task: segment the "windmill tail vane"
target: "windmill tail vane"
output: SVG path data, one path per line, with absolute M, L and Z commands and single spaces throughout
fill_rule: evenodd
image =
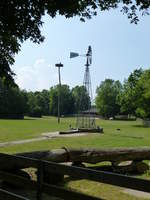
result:
M 70 58 L 78 57 L 80 55 L 78 53 L 74 52 L 70 52 Z
M 79 56 L 83 57 L 87 57 L 88 59 L 92 60 L 92 49 L 90 45 L 88 48 L 88 50 L 86 54 L 80 54 L 76 52 L 70 52 L 70 58 L 74 58 Z M 90 64 L 93 62 L 89 62 Z

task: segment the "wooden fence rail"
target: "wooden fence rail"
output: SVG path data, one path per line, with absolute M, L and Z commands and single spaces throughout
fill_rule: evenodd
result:
M 67 189 L 59 186 L 48 184 L 43 181 L 44 173 L 47 172 L 54 174 L 70 175 L 71 177 L 75 177 L 79 179 L 86 179 L 117 186 L 124 187 L 137 190 L 146 192 L 150 192 L 150 180 L 145 180 L 128 176 L 107 172 L 94 170 L 90 169 L 72 166 L 68 166 L 56 163 L 27 158 L 28 157 L 15 156 L 4 154 L 0 154 L 0 179 L 21 185 L 26 189 L 31 189 L 37 191 L 37 200 L 42 200 L 42 193 L 47 193 L 48 195 L 55 196 L 60 198 L 65 199 L 75 200 L 100 200 L 100 198 L 92 197 L 91 196 L 76 192 Z M 24 166 L 29 167 L 33 167 L 37 169 L 37 181 L 30 180 L 26 178 L 5 171 L 5 166 L 7 166 L 7 171 L 9 165 L 11 170 L 17 164 L 19 163 L 19 167 Z M 11 198 L 9 198 L 10 193 L 8 192 L 8 198 L 4 199 L 21 200 L 27 200 L 26 198 L 15 195 Z M 6 191 L 0 191 L 0 199 L 1 200 L 1 196 L 7 193 Z
M 8 200 L 30 200 L 26 198 L 19 195 L 17 195 L 15 194 L 2 189 L 0 189 L 0 200 L 5 200 L 3 199 Z

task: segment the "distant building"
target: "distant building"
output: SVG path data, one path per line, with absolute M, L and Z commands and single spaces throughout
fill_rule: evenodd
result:
M 97 115 L 95 116 L 99 115 L 98 111 L 96 107 L 92 107 L 92 108 L 88 110 L 82 111 L 82 114 L 86 114 Z

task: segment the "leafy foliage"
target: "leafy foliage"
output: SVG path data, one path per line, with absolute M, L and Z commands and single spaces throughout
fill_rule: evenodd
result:
M 30 116 L 39 117 L 42 115 L 57 115 L 58 109 L 58 89 L 60 89 L 60 110 L 61 115 L 66 115 L 76 113 L 80 111 L 87 110 L 91 102 L 86 90 L 84 86 L 77 86 L 71 89 L 70 89 L 68 85 L 62 85 L 61 87 L 58 85 L 51 87 L 49 91 L 47 90 L 32 92 L 28 92 L 24 90 L 21 91 L 17 86 L 7 85 L 4 79 L 0 79 L 0 117 L 7 118 L 16 118 L 25 114 Z M 133 71 L 129 76 L 127 80 L 125 80 L 123 86 L 119 81 L 115 81 L 111 79 L 105 79 L 100 85 L 97 89 L 96 104 L 98 110 L 100 114 L 106 118 L 113 117 L 118 114 L 132 115 L 137 116 L 141 118 L 150 118 L 150 70 L 142 70 L 141 68 Z
M 125 114 L 134 115 L 135 115 L 136 110 L 138 106 L 137 101 L 140 97 L 140 93 L 137 89 L 137 85 L 139 80 L 143 73 L 143 71 L 141 68 L 139 69 L 134 70 L 134 72 L 130 74 L 128 78 L 124 83 L 122 91 L 119 96 L 118 99 L 119 104 L 121 107 L 121 112 Z
M 74 100 L 75 108 L 75 112 L 78 112 L 83 111 L 89 109 L 89 105 L 91 104 L 90 99 L 85 87 L 83 86 L 77 86 L 72 89 L 72 93 Z
M 139 10 L 143 14 L 149 14 L 150 0 L 137 0 L 133 1 L 129 0 L 71 0 L 26 0 L 22 1 L 14 0 L 1 0 L 0 3 L 0 77 L 4 77 L 7 84 L 13 83 L 13 73 L 10 67 L 14 62 L 14 57 L 20 49 L 21 45 L 25 40 L 29 39 L 33 42 L 38 43 L 43 42 L 44 38 L 41 34 L 42 20 L 42 16 L 47 13 L 52 18 L 56 16 L 57 14 L 62 15 L 68 18 L 76 16 L 79 16 L 82 21 L 85 21 L 86 18 L 90 19 L 93 16 L 98 12 L 108 10 L 112 8 L 122 7 L 122 12 L 127 14 L 132 23 L 137 23 L 139 19 L 137 14 Z
M 24 90 L 20 90 L 17 86 L 14 87 L 5 85 L 4 83 L 5 82 L 0 79 L 0 113 L 1 117 L 5 118 L 17 115 L 25 115 L 23 114 L 33 117 L 40 117 L 43 115 L 57 115 L 58 111 L 58 93 L 59 85 L 50 88 L 50 90 L 46 90 L 33 92 L 28 92 Z M 71 90 L 68 85 L 61 85 L 60 90 L 60 111 L 61 115 L 67 115 L 79 112 L 80 109 L 80 111 L 88 109 L 88 106 L 90 102 L 88 95 L 85 88 L 82 86 L 77 86 Z
M 41 117 L 43 115 L 49 115 L 49 92 L 48 90 L 44 90 L 40 92 L 35 91 L 37 92 L 26 92 L 27 111 L 26 114 L 33 117 Z
M 51 87 L 50 92 L 50 114 L 55 115 L 57 115 L 58 111 L 58 93 L 59 91 L 57 90 L 60 90 L 60 111 L 61 115 L 70 114 L 72 114 L 74 111 L 74 103 L 71 91 L 70 92 L 69 86 L 65 85 L 61 85 L 61 87 L 58 85 L 54 86 L 56 87 Z
M 129 76 L 127 80 L 125 80 L 123 85 L 121 86 L 119 82 L 111 80 L 112 79 L 107 79 L 101 83 L 101 84 L 97 89 L 96 105 L 101 115 L 105 116 L 103 117 L 108 117 L 113 116 L 117 114 L 123 114 L 131 116 L 133 115 L 142 118 L 146 118 L 150 119 L 150 86 L 149 88 L 150 82 L 150 70 L 144 70 L 141 68 L 133 71 Z
M 120 107 L 117 102 L 117 98 L 121 90 L 121 83 L 119 81 L 115 81 L 111 79 L 104 79 L 106 80 L 102 82 L 99 87 L 98 86 L 96 91 L 97 95 L 96 100 L 96 105 L 98 110 L 101 115 L 107 118 L 112 117 L 119 113 L 120 111 Z
M 145 70 L 141 76 L 137 84 L 137 91 L 139 98 L 137 100 L 137 104 L 136 115 L 143 118 L 149 118 L 150 120 L 150 70 Z
M 25 111 L 25 101 L 24 97 L 22 93 L 19 89 L 18 87 L 9 87 L 4 84 L 4 81 L 0 80 L 0 117 L 3 118 L 22 118 Z

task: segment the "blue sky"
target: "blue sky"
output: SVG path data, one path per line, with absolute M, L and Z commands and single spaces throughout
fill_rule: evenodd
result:
M 54 65 L 59 62 L 63 63 L 65 67 L 61 70 L 62 82 L 63 84 L 67 84 L 71 87 L 78 85 L 82 85 L 85 67 L 85 58 L 81 57 L 70 59 L 69 56 L 70 50 L 82 54 L 86 53 L 89 45 L 92 45 L 93 55 L 93 62 L 90 68 L 93 93 L 95 97 L 96 87 L 106 78 L 111 78 L 115 80 L 119 80 L 122 82 L 135 69 L 141 67 L 147 69 L 150 65 L 150 35 L 149 16 L 142 18 L 138 25 L 131 24 L 127 17 L 118 10 L 112 10 L 112 11 L 100 13 L 92 19 L 88 20 L 84 23 L 80 21 L 78 17 L 70 19 L 66 19 L 62 16 L 58 16 L 53 19 L 46 16 L 43 18 L 44 24 L 41 29 L 45 39 L 44 43 L 40 44 L 40 45 L 27 41 L 23 44 L 21 50 L 18 55 L 15 56 L 16 61 L 12 68 L 16 74 L 16 81 L 22 90 L 23 89 L 33 91 L 37 90 L 48 89 L 52 86 L 57 84 L 58 78 L 57 70 Z

